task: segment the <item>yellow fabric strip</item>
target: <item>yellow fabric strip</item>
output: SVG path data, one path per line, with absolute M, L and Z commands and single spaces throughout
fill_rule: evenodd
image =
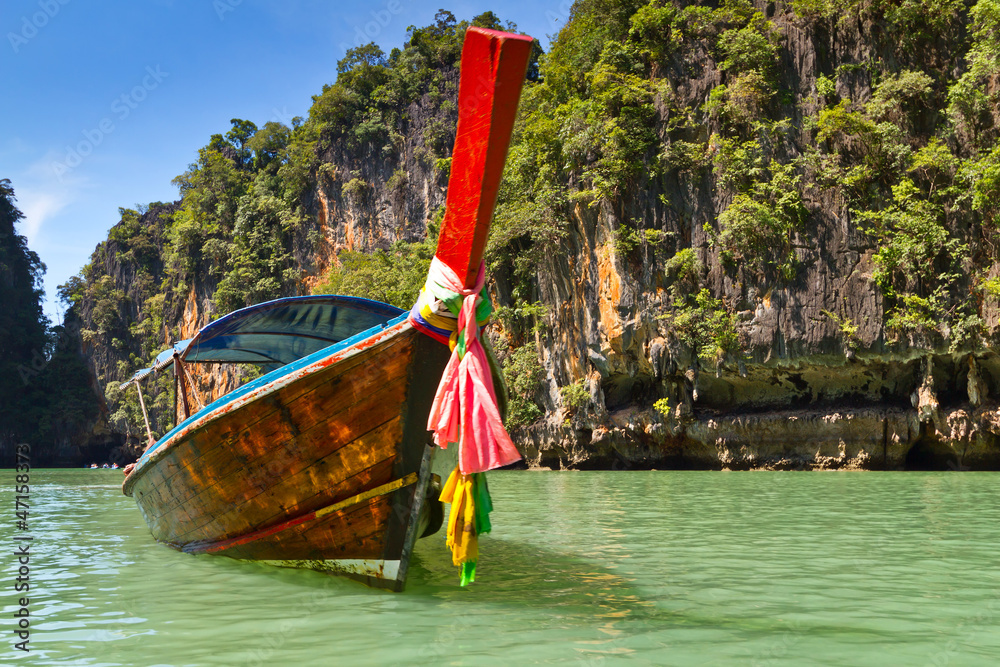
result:
M 478 560 L 478 539 L 475 529 L 475 507 L 471 476 L 461 474 L 457 466 L 449 477 L 442 490 L 439 500 L 452 504 L 448 523 L 446 544 L 451 549 L 454 565 L 459 566 L 467 562 Z
M 444 330 L 453 331 L 457 329 L 457 319 L 440 315 L 432 311 L 430 307 L 425 305 L 421 308 L 420 313 L 425 320 L 432 325 Z

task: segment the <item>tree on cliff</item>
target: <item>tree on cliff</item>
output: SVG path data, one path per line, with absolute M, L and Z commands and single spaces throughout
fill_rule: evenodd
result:
M 0 310 L 0 448 L 22 438 L 31 431 L 30 425 L 25 423 L 26 389 L 45 363 L 48 340 L 46 333 L 47 322 L 43 314 L 41 303 L 42 292 L 41 283 L 45 268 L 37 254 L 28 248 L 26 238 L 15 231 L 15 224 L 24 217 L 15 205 L 14 191 L 8 178 L 0 181 L 0 302 L 3 306 Z
M 696 419 L 699 405 L 735 405 L 761 359 L 800 358 L 824 363 L 838 354 L 966 354 L 1000 342 L 1000 237 L 996 225 L 1000 196 L 1000 108 L 995 73 L 1000 62 L 1000 0 L 903 0 L 891 3 L 839 0 L 682 2 L 662 0 L 577 0 L 547 54 L 529 71 L 487 252 L 506 349 L 499 345 L 509 380 L 527 400 L 518 420 L 527 425 L 545 412 L 561 438 L 618 428 L 606 419 L 616 409 L 668 399 L 678 419 Z M 91 316 L 94 348 L 105 356 L 101 386 L 127 378 L 177 326 L 188 299 L 217 313 L 307 288 L 303 273 L 329 267 L 318 288 L 409 304 L 431 250 L 421 238 L 449 175 L 455 104 L 455 66 L 467 22 L 442 9 L 430 26 L 407 28 L 407 44 L 387 54 L 373 43 L 350 49 L 304 119 L 260 127 L 235 118 L 231 133 L 214 135 L 190 170 L 176 179 L 183 201 L 142 222 L 166 267 L 128 285 L 131 266 L 110 244 L 84 272 L 87 315 L 136 313 L 134 332 L 112 333 Z M 513 29 L 488 11 L 471 20 L 477 26 Z M 591 394 L 586 402 L 560 390 L 585 384 Z M 912 388 L 901 380 L 892 401 L 908 402 Z M 558 415 L 573 403 L 588 405 L 568 421 Z M 875 383 L 862 396 L 887 401 Z
M 28 249 L 25 237 L 16 233 L 15 225 L 24 215 L 16 208 L 14 192 L 8 179 L 0 180 L 0 305 L 0 401 L 0 465 L 12 465 L 14 444 L 24 442 L 33 445 L 32 460 L 35 465 L 52 463 L 59 444 L 72 442 L 97 414 L 98 405 L 79 346 L 77 318 L 72 309 L 67 316 L 67 325 L 50 328 L 41 306 L 43 294 L 41 282 L 45 267 L 36 253 Z

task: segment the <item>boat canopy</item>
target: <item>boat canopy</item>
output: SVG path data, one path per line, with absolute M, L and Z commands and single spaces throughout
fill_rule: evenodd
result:
M 124 389 L 134 382 L 142 380 L 155 370 L 153 367 L 138 370 L 125 382 L 124 382 L 119 385 L 119 390 Z
M 282 365 L 290 363 L 368 329 L 382 325 L 403 313 L 402 309 L 380 302 L 354 297 L 327 295 L 315 295 L 277 299 L 235 311 L 205 326 L 190 340 L 180 342 L 160 355 L 171 357 L 176 348 L 182 361 L 190 363 L 249 363 Z
M 173 362 L 173 358 L 175 354 L 179 355 L 185 350 L 190 343 L 192 339 L 185 339 L 174 343 L 171 347 L 164 350 L 158 354 L 154 361 L 152 368 L 157 373 Z
M 205 326 L 192 338 L 179 341 L 158 354 L 151 367 L 138 370 L 121 388 L 145 378 L 152 372 L 159 372 L 171 364 L 176 356 L 188 363 L 256 363 L 275 368 L 292 362 L 366 330 L 386 323 L 404 312 L 395 306 L 362 298 L 332 295 L 315 295 L 278 299 L 235 311 Z

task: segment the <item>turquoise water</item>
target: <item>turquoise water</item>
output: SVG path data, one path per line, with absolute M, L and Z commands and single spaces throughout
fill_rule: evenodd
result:
M 1000 473 L 491 472 L 495 534 L 482 538 L 478 582 L 460 589 L 440 535 L 419 541 L 406 592 L 396 595 L 325 575 L 238 562 L 223 557 L 183 555 L 153 542 L 132 500 L 121 495 L 119 470 L 32 471 L 31 653 L 13 651 L 14 559 L 5 558 L 3 664 L 74 665 L 273 665 L 507 664 L 826 665 L 1000 665 Z M 14 545 L 13 472 L 7 470 L 0 503 L 8 512 L 2 540 Z

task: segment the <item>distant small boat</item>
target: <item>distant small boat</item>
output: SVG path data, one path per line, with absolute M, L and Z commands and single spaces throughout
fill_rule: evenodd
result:
M 344 296 L 308 296 L 274 300 L 230 313 L 162 353 L 152 368 L 140 370 L 123 387 L 172 365 L 182 417 L 179 424 L 156 443 L 146 422 L 150 445 L 134 466 L 127 466 L 123 492 L 135 499 L 155 539 L 187 553 L 219 553 L 235 558 L 342 574 L 375 586 L 399 590 L 405 585 L 410 555 L 416 539 L 439 529 L 443 515 L 432 470 L 435 453 L 427 427 L 435 392 L 450 355 L 448 347 L 415 327 L 405 311 L 383 303 Z M 463 47 L 456 146 L 446 209 L 436 256 L 471 288 L 476 282 L 530 51 L 532 38 L 470 27 Z M 251 363 L 268 365 L 274 370 L 190 414 L 189 393 L 200 403 L 186 367 L 189 363 Z

